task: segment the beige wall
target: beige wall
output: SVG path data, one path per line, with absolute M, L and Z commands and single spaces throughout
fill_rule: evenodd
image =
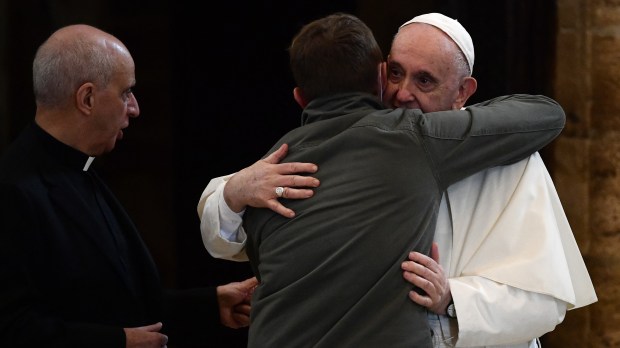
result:
M 620 347 L 620 265 L 620 177 L 620 0 L 557 0 L 558 19 L 556 75 L 554 81 L 554 96 L 565 109 L 568 117 L 566 128 L 556 143 L 553 159 L 555 183 L 596 289 L 599 301 L 587 307 L 568 312 L 566 319 L 556 330 L 545 337 L 546 347 Z

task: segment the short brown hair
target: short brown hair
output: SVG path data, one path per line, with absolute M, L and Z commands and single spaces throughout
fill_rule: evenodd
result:
M 383 60 L 382 52 L 371 31 L 360 19 L 352 15 L 344 13 L 337 13 L 313 21 L 304 26 L 294 38 L 289 49 L 291 70 L 296 83 L 301 89 L 306 100 L 310 101 L 318 97 L 349 92 L 358 92 L 377 93 L 378 66 Z

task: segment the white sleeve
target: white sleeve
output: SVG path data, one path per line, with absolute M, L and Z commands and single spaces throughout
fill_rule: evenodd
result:
M 459 330 L 457 347 L 504 345 L 527 342 L 553 330 L 564 319 L 567 309 L 567 303 L 548 295 L 523 290 L 476 276 L 465 276 L 449 280 L 456 311 Z
M 200 198 L 197 209 L 200 220 L 200 229 L 203 243 L 209 254 L 214 257 L 234 261 L 248 261 L 247 255 L 245 251 L 246 235 L 242 225 L 243 211 L 239 213 L 233 212 L 227 205 L 223 196 L 223 191 L 226 183 L 232 175 L 215 178 L 211 180 L 203 192 Z
M 569 309 L 577 308 L 596 302 L 597 298 L 590 277 L 552 181 L 539 155 L 535 153 L 530 158 L 509 166 L 497 167 L 472 176 L 448 189 L 448 199 L 453 220 L 453 246 L 449 277 L 478 276 L 528 291 L 550 295 L 567 303 Z
M 458 319 L 460 347 L 491 345 L 526 342 L 554 329 L 563 319 L 567 310 L 584 306 L 597 301 L 593 285 L 552 181 L 538 153 L 527 159 L 508 166 L 495 167 L 467 178 L 448 188 L 448 210 L 443 201 L 439 212 L 436 238 L 442 235 L 441 230 L 452 230 L 452 238 L 444 238 L 447 248 L 440 248 L 440 260 L 447 271 Z

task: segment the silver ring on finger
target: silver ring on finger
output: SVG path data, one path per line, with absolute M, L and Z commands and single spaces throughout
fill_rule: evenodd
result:
M 275 193 L 278 198 L 281 198 L 283 195 L 285 190 L 284 187 L 279 186 L 275 188 Z

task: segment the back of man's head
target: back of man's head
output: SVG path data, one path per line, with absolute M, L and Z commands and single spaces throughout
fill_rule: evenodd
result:
M 337 13 L 316 20 L 304 26 L 294 38 L 289 49 L 291 69 L 297 86 L 302 90 L 305 100 L 310 101 L 319 97 L 349 92 L 357 92 L 378 93 L 378 86 L 379 66 L 383 59 L 382 52 L 371 31 L 359 18 L 349 14 Z

